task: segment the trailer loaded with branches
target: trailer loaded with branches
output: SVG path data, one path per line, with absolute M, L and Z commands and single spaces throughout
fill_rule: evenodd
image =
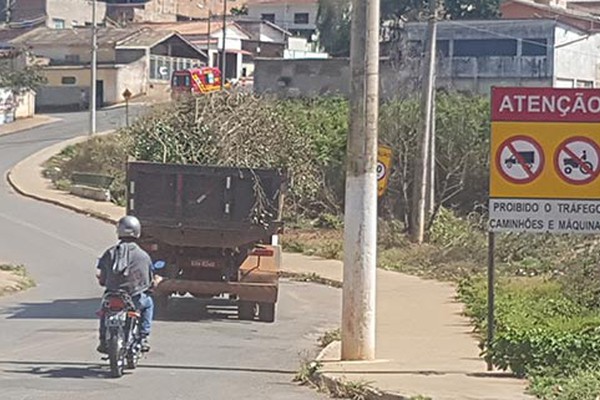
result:
M 155 290 L 155 302 L 158 313 L 166 314 L 170 296 L 176 295 L 190 295 L 203 298 L 226 296 L 237 304 L 240 319 L 273 322 L 275 318 L 275 305 L 278 295 L 278 273 L 281 257 L 280 248 L 275 239 L 282 229 L 282 209 L 286 175 L 284 171 L 276 169 L 261 169 L 140 162 L 130 162 L 127 166 L 128 213 L 139 218 L 143 226 L 141 244 L 155 260 L 164 260 L 168 265 L 160 272 L 164 279 Z

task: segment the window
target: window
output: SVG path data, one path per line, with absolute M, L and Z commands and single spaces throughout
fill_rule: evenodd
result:
M 76 82 L 76 77 L 70 76 L 65 76 L 61 78 L 61 83 L 64 85 L 75 85 L 77 81 Z
M 80 56 L 78 55 L 65 55 L 65 60 L 69 62 L 79 63 L 80 61 Z
M 454 47 L 453 56 L 458 57 L 475 57 L 498 56 L 517 56 L 517 41 L 512 39 L 493 39 L 491 40 L 479 39 L 473 40 L 454 40 Z
M 267 21 L 273 23 L 275 23 L 275 14 L 270 13 L 268 14 L 261 14 L 261 18 L 263 21 Z
M 157 77 L 157 63 L 155 58 L 151 56 L 150 59 L 150 79 L 156 79 Z
M 578 80 L 576 82 L 576 87 L 579 88 L 593 88 L 593 83 L 592 81 Z
M 185 73 L 187 74 L 175 75 L 173 78 L 173 86 L 178 87 L 190 87 L 191 85 L 191 81 L 189 73 Z
M 59 19 L 55 18 L 51 20 L 53 21 L 52 22 L 54 29 L 64 29 L 65 27 L 65 20 L 63 19 Z
M 522 56 L 543 56 L 547 55 L 547 39 L 522 39 Z
M 309 14 L 307 13 L 295 13 L 294 16 L 294 23 L 297 24 L 308 24 L 309 22 Z
M 448 57 L 449 55 L 449 40 L 437 40 L 436 42 L 436 46 L 437 54 L 438 54 L 444 57 Z

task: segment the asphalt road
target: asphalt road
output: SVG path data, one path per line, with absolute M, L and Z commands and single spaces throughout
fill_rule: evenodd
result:
M 38 284 L 34 289 L 0 299 L 0 400 L 107 399 L 184 400 L 278 399 L 300 400 L 323 398 L 318 393 L 290 382 L 302 359 L 315 350 L 316 339 L 323 331 L 334 326 L 338 318 L 340 295 L 338 290 L 319 285 L 282 281 L 277 319 L 274 324 L 238 321 L 234 313 L 204 308 L 193 300 L 180 299 L 173 321 L 156 321 L 151 341 L 154 350 L 141 361 L 138 369 L 118 380 L 107 378 L 107 365 L 94 350 L 97 344 L 97 323 L 94 313 L 98 306 L 101 289 L 96 285 L 93 266 L 101 251 L 114 242 L 114 227 L 51 205 L 20 197 L 1 179 L 0 184 L 0 260 L 25 264 Z M 47 146 L 80 134 L 87 129 L 87 114 L 59 115 L 63 121 L 28 131 L 0 137 L 0 171 L 2 175 L 21 159 Z M 123 109 L 99 113 L 99 131 L 114 127 L 124 121 Z

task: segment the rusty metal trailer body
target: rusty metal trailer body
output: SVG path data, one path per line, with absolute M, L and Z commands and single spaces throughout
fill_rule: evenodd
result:
M 283 225 L 281 220 L 285 172 L 274 169 L 256 169 L 136 162 L 130 162 L 127 167 L 128 213 L 137 216 L 142 224 L 141 244 L 155 260 L 165 260 L 168 266 L 160 273 L 166 278 L 156 287 L 155 296 L 157 309 L 165 309 L 169 296 L 176 294 L 190 294 L 197 297 L 210 297 L 227 294 L 237 300 L 240 319 L 254 319 L 257 313 L 260 320 L 273 321 L 278 293 L 278 273 L 281 257 L 279 245 L 272 243 L 272 238 L 280 232 Z

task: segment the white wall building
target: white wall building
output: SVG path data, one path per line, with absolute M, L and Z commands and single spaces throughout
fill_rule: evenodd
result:
M 311 40 L 316 31 L 316 22 L 318 10 L 318 0 L 249 0 L 247 3 L 249 17 L 257 19 L 267 20 L 279 26 L 295 35 L 301 36 Z

